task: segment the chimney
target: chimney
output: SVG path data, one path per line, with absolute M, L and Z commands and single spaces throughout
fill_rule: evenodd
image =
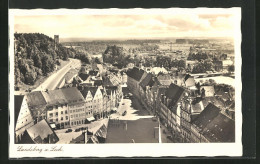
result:
M 52 135 L 48 134 L 49 144 L 51 144 L 51 136 Z

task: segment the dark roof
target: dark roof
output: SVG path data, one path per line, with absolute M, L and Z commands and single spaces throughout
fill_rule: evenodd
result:
M 101 86 L 103 83 L 103 81 L 101 80 L 95 80 L 94 83 L 95 86 Z
M 205 128 L 202 133 L 205 138 L 211 142 L 235 142 L 235 122 L 231 119 L 221 113 L 219 113 Z
M 80 73 L 79 76 L 81 79 L 82 80 L 84 81 L 88 79 L 87 78 L 89 77 L 89 74 L 84 73 Z
M 148 73 L 140 83 L 139 85 L 145 90 L 146 89 L 146 85 L 147 87 L 149 83 L 151 83 L 153 76 L 152 74 Z
M 185 81 L 191 77 L 191 75 L 187 74 L 186 74 L 184 78 L 184 82 Z
M 157 97 L 157 101 L 160 99 L 161 95 L 165 95 L 165 93 L 167 89 L 168 88 L 159 88 L 158 91 Z
M 109 95 L 111 94 L 111 92 L 116 91 L 117 88 L 115 87 L 110 87 L 106 86 L 105 88 L 108 96 Z
M 46 101 L 48 105 L 56 105 L 63 104 L 67 103 L 66 97 L 64 95 L 61 89 L 57 89 L 59 90 L 50 90 L 46 92 L 42 92 L 43 96 L 44 96 L 45 100 Z
M 93 76 L 97 76 L 98 72 L 99 71 L 92 70 L 90 72 L 89 70 L 89 75 Z
M 165 93 L 166 97 L 166 98 L 170 100 L 170 104 L 169 102 L 168 106 L 170 108 L 176 105 L 179 100 L 182 96 L 185 90 L 183 90 L 185 89 L 181 87 L 172 83 L 166 91 Z
M 113 84 L 110 79 L 106 76 L 104 76 L 103 79 L 103 85 L 106 86 L 113 86 Z
M 89 90 L 92 95 L 94 97 L 98 88 L 99 87 L 95 87 L 91 86 L 87 87 L 86 86 L 81 90 L 80 91 L 84 98 L 86 98 L 88 92 Z
M 41 91 L 33 91 L 35 92 L 31 92 L 26 95 L 27 102 L 29 107 L 32 107 L 42 105 L 47 105 L 47 102 L 46 102 L 44 97 L 43 96 Z
M 59 139 L 56 134 L 51 128 L 45 119 L 44 119 L 39 122 L 26 130 L 29 135 L 34 142 L 37 143 L 48 143 L 49 141 L 48 142 L 49 138 L 51 140 L 50 142 L 52 143 L 56 143 Z
M 214 105 L 210 103 L 209 103 L 206 108 L 202 111 L 192 123 L 197 127 L 198 127 L 201 132 L 220 112 L 220 109 Z
M 84 102 L 84 98 L 77 88 L 75 87 L 70 87 L 72 88 L 67 88 L 61 89 L 68 103 L 79 102 Z
M 24 96 L 22 95 L 16 95 L 14 96 L 15 110 L 15 124 L 17 122 L 18 116 L 20 112 L 21 107 L 23 100 Z
M 140 80 L 142 77 L 144 73 L 144 70 L 139 69 L 136 67 L 134 67 L 134 68 L 128 71 L 127 74 L 128 76 L 136 80 L 136 81 L 140 81 Z
M 217 97 L 206 97 L 202 99 L 202 102 L 205 108 L 209 103 L 211 103 L 220 108 L 222 108 L 226 105 L 223 103 L 225 103 L 221 98 Z

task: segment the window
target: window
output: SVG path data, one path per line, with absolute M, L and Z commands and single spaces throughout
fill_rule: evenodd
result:
M 68 120 L 68 116 L 66 116 L 66 120 Z
M 70 123 L 73 125 L 73 122 Z
M 48 120 L 51 122 L 53 122 L 53 119 Z
M 58 116 L 58 112 L 56 112 L 56 116 Z
M 65 110 L 65 114 L 67 114 L 67 110 Z
M 61 111 L 61 114 L 63 114 L 63 111 Z
M 63 117 L 61 117 L 61 122 L 63 119 Z
M 73 118 L 73 115 L 71 115 L 71 118 Z
M 58 118 L 56 118 L 56 121 L 58 121 Z
M 53 113 L 49 113 L 49 116 L 52 117 L 53 117 Z

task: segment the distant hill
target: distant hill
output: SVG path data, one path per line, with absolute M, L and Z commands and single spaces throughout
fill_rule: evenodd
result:
M 57 59 L 68 60 L 68 57 L 75 57 L 75 50 L 66 48 L 61 45 L 62 44 L 57 44 L 55 49 L 54 40 L 46 35 L 38 33 L 14 33 L 15 41 L 15 85 L 22 83 L 26 84 L 33 85 L 37 79 L 41 76 L 45 76 L 51 72 L 55 70 L 55 65 L 59 63 Z

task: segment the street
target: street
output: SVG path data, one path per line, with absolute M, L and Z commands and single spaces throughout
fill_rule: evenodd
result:
M 81 64 L 80 60 L 76 59 L 71 59 L 70 57 L 70 62 L 65 66 L 56 72 L 54 73 L 50 76 L 39 86 L 34 90 L 32 91 L 40 91 L 48 89 L 50 90 L 54 90 L 62 79 L 67 72 L 72 68 L 78 68 L 82 65 Z
M 128 98 L 124 98 L 120 104 L 118 108 L 117 113 L 111 114 L 108 126 L 108 132 L 107 136 L 106 143 L 158 143 L 159 141 L 159 124 L 157 118 L 156 118 L 147 111 L 140 103 L 138 99 L 133 96 L 134 97 Z M 128 93 L 128 89 L 124 90 L 123 89 L 124 95 Z M 127 113 L 123 116 L 124 111 Z

